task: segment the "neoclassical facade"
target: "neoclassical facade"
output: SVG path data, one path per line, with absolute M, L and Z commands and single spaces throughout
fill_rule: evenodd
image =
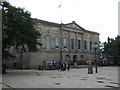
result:
M 99 63 L 99 37 L 99 33 L 87 30 L 86 30 L 80 26 L 74 21 L 70 23 L 66 24 L 59 24 L 45 21 L 36 19 L 33 19 L 33 21 L 35 24 L 35 28 L 41 33 L 41 37 L 38 38 L 38 42 L 41 42 L 42 44 L 42 46 L 37 46 L 38 50 L 37 52 L 31 52 L 25 53 L 22 61 L 23 66 L 29 68 L 36 68 L 40 65 L 48 65 L 46 64 L 52 65 L 54 62 L 61 61 L 70 63 L 72 65 L 76 64 L 77 65 L 86 64 L 87 59 L 88 60 L 92 60 L 94 63 L 95 57 L 95 49 L 92 47 L 95 45 L 97 45 L 98 47 L 96 50 L 96 59 Z M 13 61 L 19 64 L 20 63 L 20 59 L 19 57 Z
M 76 63 L 77 64 L 85 64 L 87 60 L 91 60 L 94 61 L 95 59 L 95 51 L 93 47 L 95 45 L 97 45 L 98 47 L 96 52 L 97 60 L 99 60 L 99 37 L 99 33 L 87 30 L 86 30 L 80 26 L 74 21 L 70 23 L 66 24 L 59 24 L 45 21 L 36 19 L 34 19 L 33 22 L 35 23 L 35 27 L 41 34 L 41 35 L 40 39 L 38 39 L 42 44 L 42 46 L 40 47 L 38 47 L 38 52 L 32 53 L 31 56 L 31 65 L 32 63 L 31 67 L 33 64 L 36 65 L 41 64 L 46 61 L 46 62 L 55 61 L 66 61 L 72 64 Z

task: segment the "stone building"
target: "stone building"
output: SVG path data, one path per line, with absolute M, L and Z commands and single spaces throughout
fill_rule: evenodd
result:
M 88 60 L 92 60 L 94 63 L 95 57 L 95 50 L 93 47 L 94 45 L 98 45 L 98 48 L 99 46 L 99 33 L 87 30 L 86 30 L 80 26 L 74 21 L 70 23 L 66 24 L 59 24 L 46 21 L 35 19 L 33 19 L 33 21 L 35 24 L 35 28 L 41 33 L 41 37 L 38 38 L 38 41 L 42 43 L 42 45 L 41 47 L 37 46 L 38 50 L 37 52 L 29 52 L 25 54 L 23 60 L 22 60 L 25 67 L 30 68 L 36 68 L 40 65 L 52 65 L 55 63 L 53 62 L 61 61 L 70 63 L 72 65 L 76 64 L 77 65 L 86 64 L 87 59 Z M 99 60 L 99 48 L 98 49 L 97 47 L 96 56 L 98 62 Z
M 35 22 L 35 27 L 41 34 L 40 40 L 42 44 L 42 46 L 40 47 L 38 47 L 38 52 L 32 53 L 31 56 L 31 62 L 32 62 L 30 66 L 35 65 L 37 65 L 43 63 L 44 61 L 48 61 L 50 63 L 49 61 L 66 61 L 71 63 L 72 64 L 86 64 L 87 59 L 88 60 L 90 60 L 94 61 L 95 59 L 95 50 L 92 46 L 96 44 L 99 47 L 99 33 L 87 30 L 86 30 L 80 26 L 74 21 L 70 23 L 66 24 L 59 24 L 45 21 L 36 19 L 32 20 Z M 97 60 L 99 60 L 99 48 L 97 50 Z

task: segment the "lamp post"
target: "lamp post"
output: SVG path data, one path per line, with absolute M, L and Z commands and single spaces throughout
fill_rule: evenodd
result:
M 98 47 L 99 46 L 95 45 L 95 69 L 96 73 L 98 73 L 97 66 L 96 54 L 96 52 Z
M 96 73 L 98 73 L 97 64 L 96 56 L 96 52 L 98 47 L 99 46 L 95 44 L 93 47 L 95 50 L 95 69 Z
M 96 73 L 98 73 L 97 67 L 97 63 L 96 56 L 97 45 L 95 45 L 95 65 Z
M 63 46 L 62 34 L 62 23 L 61 21 L 60 28 L 60 40 L 61 44 L 60 49 L 61 60 L 62 62 L 63 57 L 62 56 L 63 50 L 62 46 L 63 48 L 62 44 Z

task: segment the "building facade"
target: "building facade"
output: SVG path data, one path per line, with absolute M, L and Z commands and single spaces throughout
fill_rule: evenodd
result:
M 97 52 L 96 50 L 97 60 L 99 60 L 99 37 L 99 33 L 86 30 L 80 26 L 74 21 L 72 23 L 64 24 L 59 24 L 45 21 L 41 20 L 34 19 L 36 31 L 37 29 L 41 34 L 40 41 L 42 44 L 42 46 L 40 47 L 38 47 L 38 52 L 33 53 L 31 54 L 32 56 L 31 61 L 33 62 L 30 64 L 38 65 L 38 63 L 41 64 L 45 61 L 64 61 L 62 62 L 66 61 L 72 64 L 86 64 L 87 59 L 88 60 L 90 60 L 94 61 L 95 59 L 95 51 L 93 47 L 95 45 L 97 45 L 98 47 Z
M 36 19 L 33 19 L 33 21 L 35 24 L 35 28 L 41 33 L 41 37 L 38 38 L 38 42 L 41 42 L 42 44 L 42 46 L 37 46 L 38 50 L 37 52 L 31 52 L 25 53 L 22 62 L 23 66 L 29 68 L 36 68 L 40 65 L 43 66 L 49 64 L 49 65 L 53 65 L 53 63 L 58 61 L 67 62 L 71 64 L 72 65 L 77 65 L 86 64 L 86 61 L 89 60 L 93 61 L 94 63 L 95 57 L 95 49 L 92 47 L 95 45 L 97 45 L 98 47 L 96 51 L 96 59 L 98 63 L 100 59 L 99 60 L 99 33 L 87 30 L 86 30 L 80 26 L 74 21 L 70 23 L 66 24 L 59 24 L 45 21 Z M 20 59 L 18 56 L 18 61 L 16 58 L 15 62 L 17 63 L 19 62 L 20 64 Z

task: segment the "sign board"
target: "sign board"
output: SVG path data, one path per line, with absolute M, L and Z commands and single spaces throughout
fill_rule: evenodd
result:
M 53 61 L 46 61 L 46 65 L 53 65 Z
M 54 64 L 58 64 L 62 61 L 54 61 Z

